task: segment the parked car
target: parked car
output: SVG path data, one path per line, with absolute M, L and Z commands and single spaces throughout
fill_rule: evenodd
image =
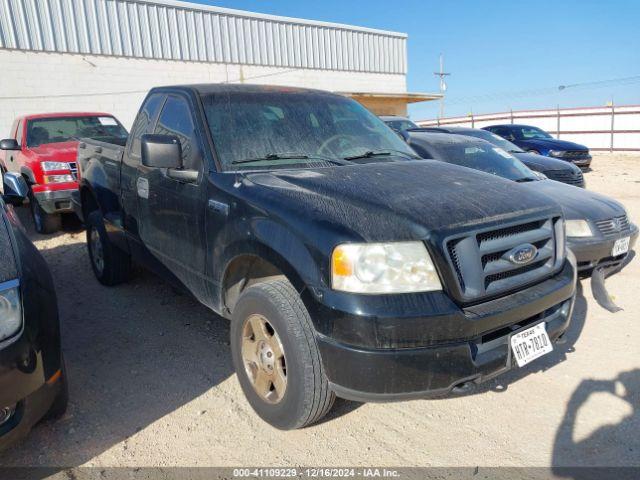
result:
M 21 203 L 28 193 L 28 186 L 21 175 L 7 172 L 3 177 L 3 194 L 0 203 L 0 326 L 0 449 L 4 448 L 26 434 L 38 421 L 61 417 L 66 410 L 68 398 L 67 381 L 62 354 L 56 295 L 49 269 L 43 258 L 28 238 L 11 205 Z
M 524 125 L 510 124 L 484 127 L 484 129 L 502 137 L 528 152 L 545 156 L 557 158 L 574 164 L 582 168 L 589 168 L 592 159 L 589 150 L 586 146 L 564 140 L 556 139 L 538 127 Z
M 408 143 L 422 158 L 439 160 L 496 175 L 522 184 L 521 188 L 528 192 L 533 191 L 544 194 L 558 202 L 563 209 L 566 220 L 566 232 L 568 246 L 577 258 L 579 273 L 588 277 L 596 266 L 604 268 L 611 273 L 621 266 L 636 242 L 639 228 L 630 221 L 623 206 L 612 198 L 589 191 L 568 186 L 554 181 L 542 180 L 516 158 L 507 152 L 483 140 L 462 135 L 422 132 L 411 132 Z
M 526 152 L 516 145 L 501 137 L 486 130 L 463 127 L 424 127 L 419 130 L 425 131 L 463 135 L 482 139 L 510 153 L 532 170 L 542 173 L 550 179 L 571 185 L 584 188 L 585 184 L 584 177 L 580 168 L 568 162 L 532 153 Z
M 53 233 L 61 228 L 61 214 L 72 213 L 71 192 L 77 190 L 77 169 L 75 161 L 77 153 L 77 137 L 105 138 L 118 137 L 126 138 L 127 132 L 115 117 L 106 113 L 56 113 L 21 116 L 14 121 L 8 138 L 0 142 L 0 170 L 22 174 L 29 185 L 29 202 L 36 231 L 40 233 Z
M 107 286 L 127 281 L 132 260 L 154 269 L 192 293 L 201 302 L 232 321 L 230 342 L 236 373 L 249 403 L 264 420 L 283 430 L 314 423 L 328 412 L 335 396 L 362 401 L 385 401 L 467 391 L 477 384 L 547 353 L 569 324 L 575 294 L 576 260 L 566 253 L 562 212 L 558 204 L 533 191 L 526 195 L 513 182 L 439 162 L 424 162 L 378 118 L 352 99 L 322 91 L 250 85 L 198 85 L 153 88 L 143 103 L 125 147 L 87 139 L 77 153 L 81 180 L 77 206 L 87 225 L 88 254 L 97 279 Z M 532 262 L 533 245 L 527 242 L 534 237 L 540 251 Z
M 404 117 L 396 116 L 378 116 L 383 121 L 393 130 L 398 133 L 411 129 L 420 128 L 420 127 L 409 119 Z

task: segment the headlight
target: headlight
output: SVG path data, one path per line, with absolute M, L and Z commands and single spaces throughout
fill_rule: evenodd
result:
M 44 178 L 44 183 L 47 184 L 52 183 L 56 183 L 73 182 L 74 180 L 73 176 L 69 174 L 64 174 L 62 175 L 45 175 Z
M 69 170 L 69 164 L 65 162 L 49 161 L 45 161 L 41 163 L 41 167 L 43 171 Z
M 564 151 L 554 150 L 550 150 L 549 153 L 550 156 L 557 157 L 562 157 L 564 156 L 566 152 Z
M 593 232 L 588 222 L 584 220 L 566 220 L 566 237 L 588 237 L 593 236 Z
M 4 340 L 12 336 L 20 330 L 22 323 L 22 313 L 20 299 L 19 288 L 16 281 L 11 282 L 6 282 L 4 285 L 10 284 L 11 286 L 0 290 L 0 341 Z
M 441 290 L 442 286 L 434 265 L 426 248 L 422 242 L 396 242 L 392 243 L 346 244 L 335 247 L 332 256 L 332 288 L 340 291 L 375 294 L 380 293 L 402 293 Z

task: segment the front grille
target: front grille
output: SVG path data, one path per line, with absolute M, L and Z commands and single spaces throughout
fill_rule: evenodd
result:
M 562 236 L 555 233 L 562 227 L 560 218 L 544 218 L 535 221 L 507 226 L 498 229 L 467 232 L 464 236 L 447 240 L 447 249 L 458 283 L 459 296 L 462 301 L 469 302 L 510 290 L 514 290 L 537 281 L 550 274 L 558 267 L 561 260 L 557 258 L 556 252 L 557 248 L 556 239 Z M 509 259 L 509 255 L 515 248 L 526 244 L 536 246 L 537 252 L 527 265 L 518 264 Z
M 629 221 L 626 215 L 621 215 L 608 219 L 595 222 L 600 232 L 606 237 L 611 237 L 619 235 L 621 233 L 625 233 L 630 231 L 631 229 Z
M 78 171 L 76 162 L 69 162 L 69 168 L 74 179 L 77 179 L 77 171 Z
M 565 151 L 562 157 L 563 158 L 573 160 L 577 160 L 584 159 L 589 157 L 589 151 L 587 150 L 568 150 L 570 151 Z
M 584 186 L 584 178 L 582 172 L 574 172 L 570 170 L 548 170 L 543 173 L 548 177 L 553 180 L 572 185 L 582 187 Z

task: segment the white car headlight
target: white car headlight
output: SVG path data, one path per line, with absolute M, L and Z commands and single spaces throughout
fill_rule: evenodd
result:
M 554 150 L 550 150 L 549 153 L 550 156 L 557 157 L 562 157 L 564 156 L 566 152 L 564 151 Z
M 53 171 L 68 170 L 70 169 L 69 164 L 65 162 L 49 161 L 43 161 L 45 162 L 41 162 L 41 167 L 43 171 Z
M 17 281 L 10 281 L 0 285 L 0 341 L 4 340 L 12 336 L 20 330 L 22 323 L 22 311 L 18 283 Z
M 566 237 L 588 237 L 593 236 L 593 232 L 588 222 L 584 220 L 566 220 Z
M 422 292 L 440 290 L 442 286 L 433 262 L 425 246 L 421 241 L 409 242 L 378 243 L 360 244 L 345 244 L 337 246 L 334 250 L 332 256 L 332 289 L 355 293 L 366 293 L 370 294 Z

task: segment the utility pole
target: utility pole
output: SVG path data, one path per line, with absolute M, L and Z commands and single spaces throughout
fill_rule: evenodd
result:
M 439 57 L 440 68 L 438 72 L 434 72 L 434 76 L 435 75 L 439 77 L 439 87 L 441 96 L 440 101 L 440 111 L 439 118 L 442 118 L 444 115 L 444 94 L 447 88 L 446 82 L 445 81 L 445 77 L 452 74 L 444 72 L 444 63 L 443 54 L 441 53 Z

